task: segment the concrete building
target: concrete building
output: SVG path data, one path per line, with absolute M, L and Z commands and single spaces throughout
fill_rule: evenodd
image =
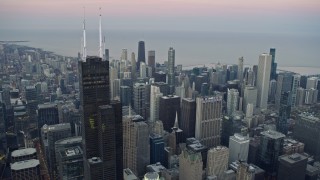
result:
M 160 97 L 164 96 L 163 95 L 160 91 L 160 88 L 156 86 L 152 85 L 151 84 L 150 101 L 150 122 L 154 122 L 158 120 L 159 120 L 159 114 L 160 106 L 159 108 L 160 102 Z
M 31 180 L 40 180 L 42 179 L 40 173 L 40 165 L 39 160 L 35 159 L 29 159 L 31 160 L 27 160 L 16 162 L 12 164 L 11 165 L 11 170 L 12 180 L 33 179 Z
M 196 108 L 196 120 L 195 137 L 200 140 L 203 144 L 210 148 L 216 146 L 220 144 L 221 134 L 222 112 L 222 96 L 220 95 L 215 95 L 217 96 L 209 97 L 198 97 L 196 100 L 197 107 Z
M 299 74 L 295 74 L 294 73 L 292 82 L 291 97 L 291 107 L 295 107 L 296 106 L 297 94 L 297 89 L 299 88 L 300 84 L 300 80 L 301 76 Z
M 288 155 L 284 155 L 280 157 L 279 156 L 279 161 L 278 176 L 277 176 L 279 180 L 304 180 L 305 178 L 306 171 L 308 158 L 305 156 L 300 154 L 294 153 L 296 154 Z
M 45 150 L 45 154 L 47 159 L 48 169 L 51 177 L 54 177 L 55 174 L 57 174 L 56 156 L 55 149 L 55 142 L 61 139 L 67 138 L 71 136 L 71 128 L 70 123 L 65 123 L 61 124 L 49 125 L 44 125 L 41 129 L 41 131 L 42 143 Z
M 37 111 L 38 123 L 38 127 L 39 131 L 41 129 L 43 125 L 47 124 L 48 125 L 58 124 L 59 123 L 59 119 L 58 108 L 57 104 L 49 103 L 45 103 L 47 104 L 39 104 L 38 107 Z
M 203 165 L 201 153 L 196 153 L 185 148 L 179 156 L 179 179 L 188 180 L 202 180 L 202 171 Z
M 245 108 L 244 111 L 246 111 L 246 108 L 248 104 L 253 104 L 254 108 L 255 109 L 257 105 L 257 95 L 258 91 L 257 88 L 256 88 L 252 86 L 246 86 L 244 91 L 243 106 Z
M 222 178 L 224 171 L 226 171 L 228 168 L 229 148 L 222 146 L 218 146 L 214 148 L 213 148 L 208 151 L 207 160 L 207 176 L 217 176 L 219 180 L 220 179 Z
M 305 101 L 305 89 L 301 87 L 300 87 L 298 88 L 297 88 L 296 103 L 295 101 L 296 105 L 296 106 L 300 106 L 304 105 Z
M 145 172 L 145 168 L 150 162 L 150 155 L 149 134 L 149 130 L 148 126 L 144 121 L 144 120 L 141 116 L 137 115 L 131 116 L 133 115 L 123 116 L 123 147 L 124 145 L 123 159 L 124 167 L 129 168 L 137 175 L 142 177 Z
M 236 161 L 242 161 L 247 162 L 248 158 L 249 148 L 249 142 L 250 142 L 249 138 L 240 134 L 234 134 L 234 136 L 230 136 L 229 141 L 229 163 Z
M 258 92 L 257 97 L 257 106 L 262 109 L 267 109 L 268 98 L 268 94 L 270 77 L 271 70 L 272 56 L 268 54 L 261 54 L 259 57 L 258 71 L 257 82 L 257 88 Z
M 315 156 L 315 159 L 319 160 L 320 158 L 320 130 L 319 132 L 320 126 L 320 119 L 310 114 L 306 113 L 302 114 L 300 114 L 296 120 L 296 123 L 294 127 L 293 133 L 293 137 L 298 140 L 304 143 L 305 145 L 305 151 L 310 154 Z
M 84 174 L 83 152 L 82 148 L 82 137 L 80 136 L 74 136 L 76 137 L 71 137 L 59 140 L 55 142 L 56 163 L 58 172 L 58 175 L 55 177 L 59 177 L 61 179 L 83 178 Z
M 237 112 L 238 107 L 239 93 L 237 89 L 228 89 L 227 102 L 227 113 L 230 117 L 236 110 Z

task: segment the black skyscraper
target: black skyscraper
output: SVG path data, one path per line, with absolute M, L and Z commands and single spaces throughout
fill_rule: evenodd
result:
M 138 55 L 137 68 L 139 71 L 140 67 L 140 63 L 143 62 L 145 63 L 145 42 L 143 41 L 139 41 L 138 46 Z
M 281 95 L 280 101 L 279 116 L 277 123 L 277 131 L 278 131 L 286 135 L 288 131 L 288 125 L 287 121 L 290 117 L 291 109 L 291 95 L 290 91 L 286 92 L 283 92 Z
M 272 55 L 272 60 L 271 69 L 270 80 L 275 79 L 276 79 L 276 75 L 277 63 L 275 61 L 275 57 L 276 49 L 274 48 L 270 48 L 270 53 L 268 54 Z
M 169 96 L 164 96 L 160 98 L 159 105 L 160 109 L 159 110 L 159 118 L 163 123 L 164 130 L 168 131 L 166 132 L 171 132 L 171 129 L 174 125 L 176 114 L 177 111 L 178 115 L 178 122 L 180 118 L 180 98 L 179 96 L 167 95 Z
M 196 103 L 194 99 L 188 98 L 183 98 L 181 104 L 181 115 L 180 128 L 183 130 L 185 139 L 186 138 L 195 137 L 195 130 L 196 112 Z
M 109 88 L 109 61 L 102 61 L 102 59 L 98 57 L 88 57 L 85 62 L 79 62 L 80 84 L 80 94 L 81 104 L 80 109 L 82 113 L 81 119 L 83 127 L 83 143 L 84 155 L 85 177 L 87 179 L 101 178 L 102 179 L 121 179 L 122 175 L 122 114 L 120 102 L 112 102 L 110 105 Z

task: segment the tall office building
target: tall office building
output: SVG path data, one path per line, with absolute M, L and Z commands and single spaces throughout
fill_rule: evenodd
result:
M 286 92 L 291 91 L 292 87 L 292 83 L 293 77 L 291 73 L 280 73 L 282 74 L 278 74 L 277 79 L 277 85 L 275 99 L 275 106 L 278 110 L 280 107 L 280 102 L 282 93 Z
M 320 119 L 310 114 L 305 113 L 307 114 L 300 114 L 296 120 L 296 123 L 294 127 L 293 133 L 293 137 L 298 140 L 304 143 L 305 145 L 305 151 L 310 154 L 314 155 L 315 159 L 320 160 L 320 130 L 319 132 L 320 126 Z
M 154 50 L 150 50 L 149 52 L 148 50 L 148 66 L 152 67 L 153 71 L 154 74 L 155 70 L 154 72 L 155 69 L 155 63 L 156 65 L 155 60 L 155 51 Z
M 249 150 L 249 142 L 250 142 L 249 138 L 240 134 L 234 134 L 234 136 L 230 136 L 229 141 L 229 163 L 231 163 L 235 161 L 242 161 L 247 162 Z
M 137 68 L 140 68 L 141 61 L 142 62 L 146 63 L 145 62 L 145 42 L 143 41 L 139 41 L 138 46 L 138 55 L 137 64 Z
M 57 177 L 60 179 L 68 179 L 79 178 L 83 178 L 84 174 L 83 154 L 82 145 L 82 137 L 80 136 L 72 136 L 74 137 L 64 138 L 66 139 L 61 139 L 55 142 L 56 166 L 57 164 L 58 173 Z
M 171 132 L 171 128 L 174 127 L 174 123 L 176 118 L 176 113 L 178 114 L 178 118 L 180 121 L 180 97 L 173 95 L 170 95 L 166 96 L 160 97 L 159 106 L 160 107 L 159 114 L 159 118 L 163 123 L 164 130 L 168 131 L 166 132 Z
M 268 98 L 268 94 L 270 77 L 271 70 L 272 56 L 268 54 L 261 54 L 259 57 L 258 73 L 257 84 L 258 93 L 257 97 L 257 106 L 262 109 L 267 109 Z
M 276 177 L 276 175 L 278 164 L 278 157 L 282 154 L 283 146 L 285 135 L 276 131 L 270 130 L 262 132 L 261 131 L 260 144 L 257 157 L 258 159 L 258 166 L 265 170 L 268 176 L 270 177 Z
M 57 104 L 45 103 L 47 104 L 40 104 L 39 103 L 37 113 L 38 121 L 38 125 L 39 131 L 44 124 L 50 125 L 57 124 L 59 123 L 59 117 Z
M 277 176 L 279 180 L 305 180 L 305 176 L 306 172 L 308 159 L 306 156 L 300 154 L 294 153 L 296 154 L 288 155 L 284 155 L 280 157 L 279 156 L 279 161 L 278 176 Z
M 248 104 L 253 104 L 254 109 L 257 105 L 257 97 L 258 91 L 256 87 L 252 86 L 246 86 L 244 92 L 244 96 L 243 103 L 244 111 L 246 111 L 246 108 Z
M 237 78 L 240 82 L 241 84 L 243 81 L 243 70 L 244 58 L 242 57 L 241 56 L 238 60 L 238 68 L 237 72 L 238 70 L 237 75 L 238 77 Z
M 165 151 L 164 150 L 165 146 L 164 139 L 160 134 L 159 134 L 154 133 L 150 134 L 150 164 L 154 164 L 158 162 L 161 162 L 159 163 L 164 164 L 164 155 Z
M 168 80 L 169 90 L 170 94 L 173 94 L 175 89 L 175 50 L 171 47 L 170 46 L 168 53 L 168 78 L 167 82 Z
M 284 92 L 282 93 L 280 99 L 279 116 L 276 126 L 277 124 L 277 131 L 278 131 L 286 135 L 288 132 L 288 119 L 290 118 L 291 108 L 291 93 L 289 90 L 288 92 Z
M 136 62 L 135 58 L 135 54 L 136 53 L 132 52 L 131 57 L 131 69 L 132 79 L 135 80 L 136 78 L 137 65 Z
M 150 122 L 154 122 L 158 120 L 159 120 L 159 113 L 160 107 L 159 105 L 160 101 L 160 97 L 164 96 L 163 95 L 160 91 L 160 88 L 156 86 L 152 85 L 151 85 L 150 102 Z
M 217 96 L 209 97 L 198 97 L 196 100 L 197 107 L 196 108 L 196 120 L 195 137 L 201 141 L 204 145 L 210 148 L 216 146 L 220 144 L 221 134 L 222 112 L 222 96 L 220 95 L 215 95 Z
M 58 173 L 56 168 L 57 166 L 56 162 L 55 143 L 57 141 L 71 136 L 71 128 L 70 123 L 64 123 L 62 124 L 48 125 L 44 125 L 41 129 L 41 137 L 43 146 L 45 150 L 45 154 L 47 159 L 48 168 L 51 178 L 55 177 Z
M 239 93 L 237 89 L 228 89 L 227 102 L 227 113 L 230 117 L 236 110 L 237 112 L 238 106 Z
M 140 78 L 146 78 L 147 76 L 147 67 L 145 63 L 144 62 L 140 62 Z
M 312 89 L 312 88 L 316 89 L 317 88 L 318 78 L 316 77 L 309 77 L 308 79 L 307 77 L 306 89 Z
M 304 105 L 305 101 L 305 89 L 301 87 L 300 87 L 298 88 L 297 88 L 296 103 L 295 101 L 296 105 L 296 106 L 300 106 Z
M 208 151 L 207 160 L 207 176 L 216 176 L 219 178 L 217 179 L 221 179 L 224 173 L 228 168 L 229 149 L 226 147 L 222 146 L 218 146 L 214 148 L 213 148 Z
M 293 77 L 292 82 L 291 97 L 291 107 L 295 107 L 297 98 L 297 91 L 300 85 L 300 80 L 301 76 L 298 74 L 294 74 Z
M 114 102 L 110 104 L 109 75 L 109 61 L 102 61 L 102 59 L 98 57 L 87 57 L 86 62 L 79 62 L 80 86 L 80 109 L 82 114 L 81 119 L 83 128 L 82 128 L 84 160 L 84 167 L 85 171 L 84 175 L 85 179 L 121 179 L 123 175 L 122 158 L 122 110 L 120 102 Z
M 255 86 L 255 81 L 256 77 L 255 74 L 251 68 L 250 68 L 246 74 L 246 80 L 247 84 L 245 85 L 251 86 Z
M 275 99 L 277 88 L 277 81 L 273 79 L 273 80 L 270 81 L 269 85 L 268 98 L 268 102 L 272 103 L 276 103 L 275 102 L 276 97 Z
M 135 112 L 144 118 L 146 118 L 146 102 L 145 104 L 146 98 L 146 85 L 143 83 L 135 83 L 133 89 L 133 96 L 134 108 Z
M 180 128 L 183 130 L 185 139 L 186 138 L 195 137 L 195 131 L 196 113 L 196 102 L 194 99 L 190 98 L 183 98 L 181 104 L 181 113 Z
M 120 97 L 121 105 L 124 106 L 129 106 L 131 103 L 132 95 L 131 97 L 132 92 L 131 88 L 128 86 L 120 86 Z
M 124 148 L 123 157 L 124 167 L 129 168 L 138 176 L 143 176 L 145 172 L 145 168 L 150 162 L 150 155 L 149 134 L 149 130 L 148 126 L 144 121 L 142 117 L 138 115 L 133 116 L 129 114 L 128 116 L 123 116 L 123 150 Z
M 270 77 L 271 81 L 272 79 L 276 79 L 276 75 L 278 74 L 276 74 L 277 66 L 277 62 L 276 64 L 275 59 L 276 49 L 274 48 L 270 48 L 270 52 L 269 53 L 272 57 L 271 68 Z
M 185 148 L 179 156 L 179 179 L 188 180 L 202 180 L 202 170 L 203 166 L 202 157 L 200 152 L 195 152 L 191 150 Z

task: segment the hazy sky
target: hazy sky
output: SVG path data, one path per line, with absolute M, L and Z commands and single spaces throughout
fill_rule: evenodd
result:
M 320 30 L 320 0 L 270 0 L 266 1 L 254 0 L 102 0 L 15 0 L 0 0 L 0 29 L 77 29 L 81 23 L 83 15 L 83 7 L 86 6 L 87 28 L 92 29 L 97 27 L 97 18 L 99 13 L 98 8 L 102 7 L 103 23 L 104 29 L 157 30 L 218 31 L 247 32 L 278 33 L 300 33 L 319 34 Z

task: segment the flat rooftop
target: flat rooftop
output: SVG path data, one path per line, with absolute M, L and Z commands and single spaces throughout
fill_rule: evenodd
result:
M 39 165 L 39 163 L 40 165 L 39 160 L 35 159 L 30 159 L 32 160 L 28 160 L 16 162 L 12 164 L 11 165 L 11 170 L 17 171 L 30 168 L 33 168 Z
M 274 139 L 286 138 L 285 137 L 285 135 L 279 132 L 271 130 L 269 130 L 267 131 L 261 132 L 261 135 Z
M 11 154 L 12 157 L 15 158 L 23 156 L 26 156 L 31 155 L 36 153 L 36 149 L 34 148 L 24 148 L 26 149 L 21 149 L 13 151 Z

